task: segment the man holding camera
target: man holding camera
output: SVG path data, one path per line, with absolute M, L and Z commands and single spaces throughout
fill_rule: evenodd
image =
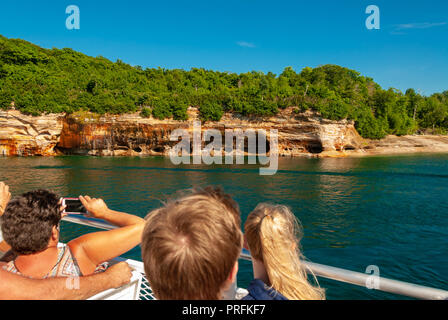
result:
M 21 300 L 29 299 L 54 300 L 75 300 L 86 299 L 98 293 L 108 289 L 116 288 L 128 283 L 132 277 L 131 269 L 127 263 L 122 262 L 112 266 L 103 273 L 96 274 L 79 278 L 79 285 L 75 288 L 72 286 L 67 286 L 67 278 L 31 279 L 7 272 L 2 267 L 2 262 L 0 262 L 0 300 L 10 300 L 14 299 Z M 0 217 L 1 217 L 11 197 L 8 186 L 4 183 L 0 181 Z M 0 229 L 0 259 L 7 250 L 10 248 L 3 240 Z

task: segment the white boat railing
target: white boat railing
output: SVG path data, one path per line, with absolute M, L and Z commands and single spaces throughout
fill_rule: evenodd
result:
M 410 283 L 377 276 L 374 280 L 376 284 L 372 289 L 419 299 L 438 300 L 448 299 L 448 291 Z M 311 262 L 303 261 L 308 271 L 316 276 L 360 286 L 367 287 L 367 283 L 371 282 L 374 276 L 372 275 Z M 68 215 L 62 219 L 68 222 L 109 230 L 117 227 L 98 219 L 88 218 L 81 215 Z M 126 260 L 134 269 L 142 273 L 142 282 L 141 280 L 142 291 L 139 298 L 151 300 L 155 298 L 144 274 L 143 262 L 131 260 Z M 250 254 L 247 250 L 243 249 L 239 258 L 250 262 L 252 259 Z
M 115 259 L 109 262 L 111 265 L 120 261 L 124 261 L 128 263 L 132 269 L 132 275 L 129 283 L 119 288 L 113 289 L 109 289 L 105 291 L 101 292 L 90 298 L 87 300 L 140 300 L 143 295 L 145 295 L 152 294 L 152 292 L 148 292 L 142 291 L 143 286 L 143 282 L 148 281 L 144 277 L 144 270 L 137 268 L 132 265 L 138 261 L 127 259 Z M 154 298 L 154 296 L 150 295 L 150 297 Z
M 115 289 L 110 289 L 100 293 L 90 298 L 89 300 L 154 300 L 156 299 L 152 291 L 148 281 L 145 274 L 143 264 L 142 262 L 130 259 L 125 259 L 118 257 L 113 260 L 111 264 L 121 261 L 128 263 L 132 270 L 131 282 L 122 287 Z

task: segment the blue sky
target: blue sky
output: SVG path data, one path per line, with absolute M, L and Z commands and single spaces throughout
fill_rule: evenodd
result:
M 287 66 L 292 66 L 297 72 L 306 66 L 315 67 L 324 64 L 338 64 L 358 71 L 372 78 L 385 88 L 394 87 L 403 91 L 410 87 L 421 90 L 424 95 L 448 90 L 448 0 L 405 0 L 318 0 L 310 1 L 218 0 L 158 1 L 48 0 L 34 1 L 22 0 L 18 1 L 3 1 L 0 5 L 0 34 L 10 38 L 21 38 L 47 48 L 69 47 L 92 56 L 101 55 L 114 61 L 118 58 L 128 63 L 145 67 L 182 68 L 201 67 L 220 71 L 245 72 L 254 70 L 279 74 Z M 69 30 L 64 26 L 67 15 L 64 11 L 68 5 L 77 5 L 80 10 L 80 30 Z M 369 30 L 365 27 L 366 7 L 372 4 L 380 8 L 380 30 Z

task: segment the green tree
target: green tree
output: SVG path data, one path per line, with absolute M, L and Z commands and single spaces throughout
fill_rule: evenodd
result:
M 408 134 L 420 130 L 433 129 L 438 132 L 446 132 L 448 128 L 448 91 L 425 97 L 410 89 L 404 94 L 393 88 L 385 90 L 371 79 L 354 70 L 335 65 L 323 65 L 316 68 L 305 67 L 298 73 L 291 67 L 286 67 L 280 75 L 253 71 L 239 74 L 194 68 L 188 71 L 175 69 L 133 67 L 120 60 L 113 62 L 103 57 L 90 57 L 68 48 L 60 49 L 44 49 L 23 40 L 10 39 L 0 36 L 0 108 L 7 109 L 14 100 L 15 107 L 25 113 L 35 115 L 53 112 L 74 112 L 84 110 L 100 114 L 109 113 L 116 114 L 140 111 L 143 116 L 149 116 L 150 111 L 158 119 L 172 118 L 185 121 L 188 106 L 195 106 L 199 108 L 202 119 L 218 121 L 226 111 L 244 115 L 271 116 L 279 112 L 279 108 L 294 107 L 298 110 L 313 110 L 321 113 L 322 117 L 335 120 L 344 119 L 353 119 L 360 134 L 367 138 L 380 138 L 387 134 Z

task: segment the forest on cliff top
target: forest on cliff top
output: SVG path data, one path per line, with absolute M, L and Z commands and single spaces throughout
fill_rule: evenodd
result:
M 103 57 L 91 57 L 68 48 L 60 49 L 45 49 L 20 39 L 9 39 L 0 35 L 0 109 L 15 108 L 26 114 L 37 115 L 45 113 L 72 113 L 80 111 L 88 111 L 100 114 L 118 114 L 139 111 L 143 117 L 153 116 L 160 119 L 169 118 L 186 120 L 188 106 L 197 106 L 203 121 L 218 121 L 226 111 L 245 115 L 270 116 L 287 107 L 294 107 L 297 113 L 310 109 L 317 111 L 325 118 L 333 120 L 348 119 L 354 120 L 357 130 L 363 137 L 378 139 L 388 134 L 404 135 L 419 132 L 446 134 L 448 130 L 448 90 L 428 96 L 422 96 L 413 89 L 408 89 L 405 93 L 393 88 L 383 89 L 369 77 L 362 76 L 359 72 L 335 65 L 325 65 L 314 68 L 306 67 L 299 73 L 287 66 L 280 75 L 253 71 L 239 74 L 194 68 L 188 71 L 179 69 L 145 68 L 130 65 L 119 60 L 113 62 Z

